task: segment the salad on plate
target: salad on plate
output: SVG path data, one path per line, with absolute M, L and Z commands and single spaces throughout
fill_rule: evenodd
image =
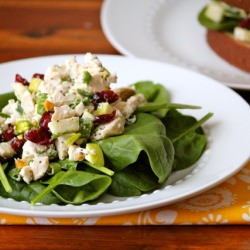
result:
M 68 204 L 78 205 L 96 200 L 106 193 L 120 197 L 136 196 L 153 191 L 160 187 L 173 172 L 193 166 L 200 158 L 206 149 L 207 143 L 207 137 L 201 126 L 213 115 L 209 113 L 199 120 L 192 116 L 181 114 L 180 109 L 197 109 L 201 107 L 185 104 L 171 103 L 169 91 L 161 84 L 146 80 L 132 83 L 128 86 L 119 88 L 110 88 L 117 82 L 117 76 L 105 68 L 97 56 L 87 53 L 83 63 L 78 63 L 76 57 L 70 58 L 63 63 L 49 67 L 44 74 L 35 73 L 29 81 L 17 73 L 13 85 L 13 93 L 1 94 L 0 131 L 0 196 L 18 201 L 26 201 L 32 204 L 41 203 L 46 205 L 53 204 L 63 205 Z

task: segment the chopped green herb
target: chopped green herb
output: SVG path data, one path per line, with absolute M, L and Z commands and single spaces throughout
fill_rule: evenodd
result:
M 41 115 L 46 111 L 44 106 L 44 102 L 45 102 L 47 98 L 47 94 L 45 93 L 40 93 L 36 96 L 37 108 L 37 113 Z
M 92 78 L 91 74 L 87 71 L 84 71 L 83 74 L 83 83 L 88 84 L 89 84 Z
M 61 78 L 62 82 L 72 82 L 72 80 L 70 76 L 68 75 L 66 75 Z
M 20 101 L 17 101 L 17 109 L 16 109 L 19 114 L 22 115 L 23 115 L 24 111 L 21 105 Z
M 28 130 L 33 126 L 32 123 L 28 122 L 30 121 L 24 120 L 19 120 L 21 121 L 17 121 L 15 124 L 15 134 L 18 135 L 23 133 Z
M 104 67 L 103 68 L 103 78 L 106 79 L 110 76 L 110 72 Z
M 83 100 L 82 100 L 84 104 L 85 105 L 89 105 L 90 103 L 91 98 L 93 97 L 93 94 L 90 93 L 86 91 L 81 89 L 77 89 L 77 92 L 81 95 L 83 96 Z

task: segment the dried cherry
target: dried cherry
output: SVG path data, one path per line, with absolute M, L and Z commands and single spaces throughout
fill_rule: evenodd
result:
M 1 141 L 7 142 L 8 141 L 9 141 L 15 137 L 14 131 L 14 127 L 13 125 L 9 125 L 8 129 L 2 132 L 1 137 Z
M 51 120 L 51 117 L 53 113 L 53 111 L 46 111 L 48 112 L 44 112 L 40 120 L 39 124 L 40 128 L 47 129 L 48 129 L 48 124 Z
M 110 90 L 103 90 L 105 91 L 97 92 L 93 95 L 92 103 L 95 105 L 99 104 L 97 103 L 105 102 L 112 103 L 118 100 L 119 97 L 114 91 Z
M 20 139 L 16 137 L 11 141 L 11 146 L 13 149 L 14 150 L 17 152 L 21 150 L 23 146 L 26 141 L 25 139 Z
M 17 82 L 23 84 L 25 86 L 29 86 L 29 82 L 24 78 L 20 75 L 18 74 L 16 74 L 15 78 L 15 82 Z
M 32 77 L 33 78 L 40 78 L 38 79 L 44 80 L 44 74 L 36 73 L 34 73 Z
M 250 29 L 250 18 L 248 17 L 246 18 L 241 21 L 239 26 L 244 29 Z
M 113 110 L 113 112 L 109 114 L 105 114 L 101 115 L 95 117 L 93 123 L 95 124 L 93 125 L 98 125 L 107 123 L 111 121 L 115 118 L 116 112 L 116 110 Z
M 32 128 L 30 130 L 26 132 L 25 137 L 25 139 L 30 141 L 34 143 L 36 143 L 42 145 L 48 145 L 53 143 L 55 139 L 51 138 L 51 133 L 46 129 L 42 128 L 38 129 Z

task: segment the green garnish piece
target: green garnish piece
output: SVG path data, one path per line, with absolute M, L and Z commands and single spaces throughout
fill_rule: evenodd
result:
M 89 84 L 92 78 L 91 74 L 87 71 L 84 71 L 83 74 L 83 83 L 88 84 Z
M 47 93 L 41 93 L 36 96 L 37 109 L 37 113 L 41 115 L 46 111 L 44 105 L 45 100 L 46 102 L 47 97 Z
M 27 131 L 33 126 L 32 123 L 26 120 L 19 120 L 21 121 L 17 121 L 15 124 L 15 134 L 18 135 L 23 133 Z
M 42 80 L 39 78 L 32 78 L 32 79 L 28 88 L 30 92 L 35 93 L 36 93 Z
M 20 101 L 18 101 L 17 104 L 17 109 L 16 107 L 17 112 L 21 115 L 23 115 L 24 111 L 21 105 Z
M 103 68 L 103 78 L 106 79 L 110 76 L 110 72 L 104 67 Z
M 74 134 L 66 139 L 65 144 L 67 144 L 65 145 L 69 147 L 70 146 L 81 137 L 81 133 L 78 133 Z

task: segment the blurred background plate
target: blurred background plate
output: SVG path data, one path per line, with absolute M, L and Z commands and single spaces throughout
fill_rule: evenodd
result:
M 121 53 L 128 56 L 133 56 L 163 61 L 194 70 L 207 75 L 227 85 L 236 89 L 250 90 L 250 74 L 244 72 L 232 66 L 216 55 L 209 47 L 206 41 L 206 30 L 197 22 L 197 16 L 200 11 L 210 0 L 118 0 L 105 0 L 102 7 L 101 14 L 101 22 L 103 30 L 107 38 L 114 47 Z

